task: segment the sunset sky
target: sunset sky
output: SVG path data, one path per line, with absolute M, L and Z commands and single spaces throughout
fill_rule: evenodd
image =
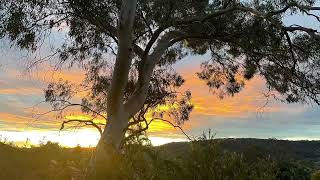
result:
M 264 81 L 261 77 L 257 77 L 246 83 L 245 89 L 237 95 L 220 99 L 209 91 L 205 83 L 196 78 L 196 74 L 200 69 L 200 63 L 207 59 L 207 56 L 189 56 L 174 66 L 176 70 L 181 73 L 186 80 L 186 84 L 180 90 L 192 90 L 194 108 L 189 121 L 185 123 L 183 127 L 188 134 L 195 137 L 201 135 L 203 131 L 211 129 L 216 133 L 216 137 L 231 137 L 272 138 L 296 140 L 302 139 L 313 140 L 320 140 L 320 109 L 317 105 L 285 104 L 270 98 L 266 106 L 267 99 L 263 94 L 267 92 Z M 37 104 L 45 99 L 43 91 L 48 83 L 63 78 L 76 83 L 81 81 L 84 76 L 83 72 L 76 68 L 59 71 L 53 71 L 52 63 L 44 62 L 30 72 L 26 70 L 32 57 L 17 49 L 11 48 L 7 41 L 1 39 L 0 44 L 0 138 L 20 143 L 24 142 L 28 139 L 34 144 L 51 140 L 67 146 L 75 146 L 79 144 L 83 146 L 94 146 L 98 140 L 99 134 L 95 129 L 72 129 L 59 131 L 61 120 L 53 114 L 40 116 L 36 114 L 50 111 L 50 105 L 43 103 Z M 153 144 L 157 145 L 173 141 L 181 141 L 186 140 L 181 132 L 164 123 L 154 123 L 148 132 Z M 62 43 L 65 32 L 54 32 L 47 41 L 37 56 L 45 56 L 49 51 L 49 46 Z M 286 19 L 286 23 L 290 24 L 313 25 L 314 20 L 303 18 L 291 17 Z M 84 117 L 79 110 L 74 109 L 65 114 L 64 118 L 75 116 Z M 81 97 L 75 97 L 73 101 L 78 102 Z M 315 28 L 320 29 L 319 24 Z

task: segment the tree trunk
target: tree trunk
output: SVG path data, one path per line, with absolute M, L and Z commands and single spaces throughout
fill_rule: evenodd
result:
M 113 172 L 118 171 L 113 163 L 117 163 L 117 157 L 119 157 L 120 147 L 124 138 L 130 115 L 129 114 L 124 106 L 124 95 L 128 80 L 128 76 L 132 61 L 132 39 L 134 19 L 136 11 L 137 0 L 122 0 L 122 3 L 117 30 L 118 30 L 118 50 L 110 88 L 108 92 L 107 117 L 108 121 L 98 145 L 89 165 L 88 171 L 89 177 L 92 175 L 100 174 L 100 170 L 105 174 L 109 172 Z M 91 177 L 86 179 L 92 179 Z
M 100 139 L 97 146 L 95 151 L 91 158 L 87 171 L 87 179 L 91 179 L 95 176 L 104 176 L 112 174 L 116 171 L 115 166 L 119 161 L 121 146 L 124 139 L 126 130 L 129 120 L 128 114 L 122 110 L 109 117 L 108 115 L 108 122 Z

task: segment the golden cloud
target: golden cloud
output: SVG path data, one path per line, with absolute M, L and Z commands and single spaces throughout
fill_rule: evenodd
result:
M 30 95 L 38 95 L 43 93 L 43 91 L 42 90 L 38 88 L 23 87 L 20 87 L 16 88 L 0 88 L 0 95 L 25 95 L 23 96 Z
M 261 111 L 266 112 L 276 112 L 287 111 L 288 109 L 271 99 L 266 107 L 263 107 L 267 101 L 267 99 L 264 94 L 267 90 L 266 87 L 265 82 L 261 77 L 256 77 L 249 81 L 246 81 L 246 85 L 242 91 L 232 97 L 225 97 L 222 99 L 216 95 L 210 92 L 209 88 L 206 86 L 205 82 L 198 79 L 196 75 L 189 70 L 188 72 L 183 71 L 182 73 L 187 81 L 182 89 L 183 90 L 191 89 L 192 95 L 192 101 L 194 105 L 193 115 L 204 115 L 220 117 L 232 117 L 243 118 L 248 116 L 252 113 L 256 113 Z

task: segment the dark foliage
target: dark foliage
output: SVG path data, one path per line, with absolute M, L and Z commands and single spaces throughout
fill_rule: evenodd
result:
M 312 173 L 318 169 L 315 165 L 310 163 L 310 161 L 319 161 L 317 153 L 314 149 L 319 149 L 319 142 L 297 141 L 298 142 L 270 140 L 241 139 L 211 140 L 202 139 L 191 143 L 173 143 L 158 147 L 143 146 L 135 144 L 132 144 L 126 147 L 122 155 L 114 159 L 111 169 L 101 168 L 100 178 L 107 175 L 109 179 L 182 179 L 188 180 L 203 179 L 227 179 L 236 180 L 240 179 L 253 180 L 257 179 L 294 180 L 310 179 Z M 0 148 L 1 157 L 0 166 L 2 170 L 0 174 L 0 179 L 69 179 L 73 178 L 78 179 L 82 178 L 88 161 L 94 149 L 77 147 L 75 148 L 63 148 L 54 143 L 49 142 L 38 147 L 26 148 L 19 148 L 9 145 L 1 143 Z M 301 153 L 309 152 L 310 156 L 305 158 Z M 282 146 L 272 146 L 276 144 L 291 147 L 281 149 Z M 279 158 L 283 154 L 286 158 Z M 281 155 L 274 152 L 282 152 Z M 115 167 L 118 171 L 114 171 Z M 19 173 L 15 172 L 19 169 Z
M 139 112 L 134 112 L 131 122 L 139 128 L 145 119 L 143 115 L 161 105 L 174 105 L 179 106 L 174 111 L 154 113 L 158 119 L 165 115 L 176 120 L 176 124 L 181 124 L 188 119 L 193 106 L 190 102 L 191 93 L 187 92 L 180 96 L 177 89 L 184 84 L 183 78 L 173 70 L 173 64 L 187 55 L 201 55 L 208 54 L 212 57 L 201 66 L 202 72 L 198 72 L 198 77 L 206 82 L 210 89 L 221 97 L 228 95 L 233 95 L 241 91 L 245 85 L 245 81 L 258 75 L 264 78 L 270 90 L 278 91 L 283 101 L 290 103 L 315 103 L 320 104 L 320 60 L 320 36 L 318 30 L 293 24 L 289 25 L 284 24 L 283 19 L 286 14 L 304 14 L 319 21 L 319 16 L 313 12 L 320 10 L 315 0 L 271 0 L 261 1 L 251 0 L 247 1 L 229 0 L 138 0 L 133 32 L 132 49 L 134 53 L 133 62 L 129 64 L 128 82 L 124 93 L 120 95 L 121 104 L 126 104 L 130 98 L 146 88 L 147 94 Z M 38 48 L 39 42 L 49 36 L 50 32 L 65 29 L 68 37 L 61 47 L 56 50 L 61 64 L 81 64 L 87 73 L 82 88 L 90 91 L 80 104 L 74 104 L 67 102 L 79 89 L 71 90 L 72 85 L 61 80 L 59 85 L 50 84 L 45 94 L 46 100 L 52 104 L 55 111 L 60 111 L 72 105 L 80 105 L 84 112 L 99 115 L 107 113 L 108 91 L 110 90 L 113 68 L 113 64 L 118 48 L 118 29 L 121 0 L 94 0 L 90 1 L 82 0 L 0 0 L 0 38 L 8 39 L 20 48 L 34 51 Z M 156 61 L 156 66 L 151 69 L 150 81 L 143 82 L 148 77 L 144 74 L 150 71 L 150 59 Z M 160 53 L 162 42 L 166 42 L 165 51 Z M 151 59 L 158 54 L 162 55 L 157 59 Z

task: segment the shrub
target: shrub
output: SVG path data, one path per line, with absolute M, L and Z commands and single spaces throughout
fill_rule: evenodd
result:
M 243 155 L 241 152 L 233 152 L 224 150 L 219 141 L 204 138 L 187 144 L 189 150 L 185 151 L 181 156 L 175 156 L 171 155 L 163 149 L 140 144 L 130 144 L 126 145 L 123 153 L 113 157 L 112 161 L 106 162 L 97 168 L 97 173 L 95 177 L 90 178 L 90 180 L 98 180 L 102 179 L 115 180 L 209 180 L 279 180 L 310 179 L 311 169 L 299 162 L 280 162 L 276 161 L 267 154 L 255 157 Z M 91 156 L 93 149 L 77 147 L 75 148 L 64 148 L 54 143 L 50 142 L 39 147 L 25 148 L 18 148 L 10 145 L 0 144 L 0 179 L 43 180 L 83 180 L 87 165 Z M 312 180 L 318 180 L 320 172 L 315 172 L 312 176 Z
M 311 180 L 320 180 L 320 170 L 316 171 L 311 175 Z

